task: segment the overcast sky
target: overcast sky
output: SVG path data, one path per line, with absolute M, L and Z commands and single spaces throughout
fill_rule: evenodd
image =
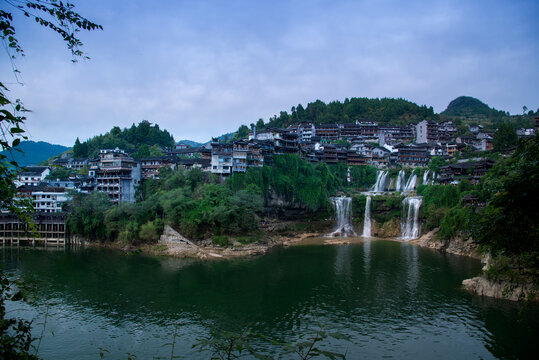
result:
M 405 1 L 274 0 L 270 1 L 236 0 L 205 1 L 79 0 L 74 2 L 79 13 L 102 25 L 104 30 L 79 35 L 91 60 L 72 64 L 70 53 L 58 37 L 33 22 L 18 15 L 14 22 L 19 40 L 27 55 L 16 60 L 24 85 L 16 85 L 7 55 L 1 57 L 0 79 L 12 90 L 10 96 L 21 98 L 26 106 L 31 109 L 26 126 L 32 140 L 72 146 L 77 136 L 82 140 L 108 131 L 114 126 L 126 127 L 145 119 L 170 131 L 176 140 L 207 141 L 213 136 L 236 130 L 239 125 L 265 120 L 283 110 L 320 99 L 326 102 L 353 97 L 399 97 L 443 111 L 451 100 L 461 95 L 476 97 L 491 106 L 514 114 L 522 112 L 523 105 L 535 110 L 539 107 L 539 2 L 514 0 L 464 1 L 409 0 Z M 0 9 L 8 9 L 3 0 Z

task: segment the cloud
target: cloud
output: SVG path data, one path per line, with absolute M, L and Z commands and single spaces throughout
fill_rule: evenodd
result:
M 92 60 L 74 65 L 69 63 L 69 56 L 60 40 L 23 22 L 20 35 L 29 55 L 20 64 L 27 85 L 12 92 L 34 110 L 27 123 L 30 132 L 36 140 L 72 145 L 76 137 L 85 138 L 108 131 L 114 125 L 126 127 L 145 118 L 167 129 L 178 139 L 208 140 L 213 136 L 236 130 L 240 125 L 254 122 L 261 117 L 265 119 L 295 105 L 320 99 L 324 101 L 341 100 L 347 97 L 401 97 L 442 110 L 455 97 L 464 94 L 472 95 L 497 108 L 518 112 L 525 103 L 529 108 L 537 107 L 539 71 L 533 61 L 539 56 L 538 26 L 533 16 L 539 8 L 534 2 L 401 1 L 284 1 L 262 2 L 233 1 L 161 2 L 157 6 L 141 0 L 122 3 L 98 1 L 77 3 L 78 10 L 104 26 L 104 31 L 81 35 Z M 11 76 L 5 65 L 0 75 L 3 79 Z

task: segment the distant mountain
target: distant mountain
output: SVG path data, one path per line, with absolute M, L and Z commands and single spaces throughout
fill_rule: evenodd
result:
M 486 104 L 479 100 L 475 98 L 467 96 L 460 96 L 449 103 L 448 107 L 440 114 L 446 116 L 473 117 L 479 116 L 480 117 L 501 117 L 506 115 L 504 111 L 499 111 L 493 108 L 491 108 Z
M 202 145 L 202 143 L 197 142 L 190 140 L 181 140 L 177 142 L 176 143 L 176 144 L 183 143 L 191 146 L 192 147 L 198 147 Z
M 22 153 L 16 151 L 12 151 L 13 156 L 20 166 L 25 166 L 36 165 L 43 161 L 60 154 L 71 148 L 65 146 L 52 144 L 41 141 L 37 142 L 31 141 L 22 141 L 16 148 L 22 151 Z M 7 154 L 7 151 L 3 151 L 2 154 Z M 9 157 L 8 155 L 8 159 L 11 160 Z

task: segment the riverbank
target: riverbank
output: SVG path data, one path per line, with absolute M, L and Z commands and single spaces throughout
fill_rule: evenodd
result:
M 477 259 L 482 259 L 482 255 L 476 243 L 469 237 L 458 236 L 450 240 L 444 240 L 440 239 L 436 236 L 439 228 L 436 228 L 431 231 L 421 236 L 420 238 L 408 241 L 409 243 L 428 248 L 434 249 L 443 252 L 458 255 L 471 257 Z
M 157 243 L 149 244 L 128 244 L 120 242 L 84 242 L 87 247 L 101 247 L 119 250 L 125 253 L 144 253 L 159 256 L 170 256 L 178 258 L 190 258 L 207 260 L 257 256 L 265 254 L 271 249 L 280 246 L 290 246 L 311 237 L 316 238 L 330 231 L 334 220 L 310 221 L 294 221 L 266 220 L 264 224 L 255 235 L 248 237 L 221 237 L 227 245 L 216 244 L 211 239 L 192 241 L 186 238 L 170 226 L 165 226 L 164 230 Z

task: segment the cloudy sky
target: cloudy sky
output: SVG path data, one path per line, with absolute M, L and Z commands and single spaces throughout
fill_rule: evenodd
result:
M 461 95 L 475 96 L 490 106 L 513 113 L 521 113 L 523 104 L 534 110 L 539 107 L 539 2 L 514 0 L 464 1 L 411 0 L 405 1 L 274 0 L 270 1 L 234 0 L 145 1 L 141 0 L 79 0 L 74 2 L 79 13 L 102 25 L 104 30 L 79 35 L 91 60 L 72 64 L 70 54 L 59 37 L 17 14 L 14 24 L 27 57 L 16 59 L 24 85 L 17 85 L 7 56 L 1 56 L 0 80 L 10 87 L 12 97 L 20 98 L 33 112 L 28 116 L 27 129 L 32 139 L 71 146 L 77 136 L 83 140 L 108 131 L 114 126 L 126 127 L 145 119 L 170 131 L 176 140 L 187 139 L 205 142 L 213 136 L 236 130 L 241 125 L 267 119 L 283 110 L 320 99 L 326 102 L 353 97 L 399 97 L 443 111 L 451 100 Z M 0 9 L 9 9 L 3 0 Z

